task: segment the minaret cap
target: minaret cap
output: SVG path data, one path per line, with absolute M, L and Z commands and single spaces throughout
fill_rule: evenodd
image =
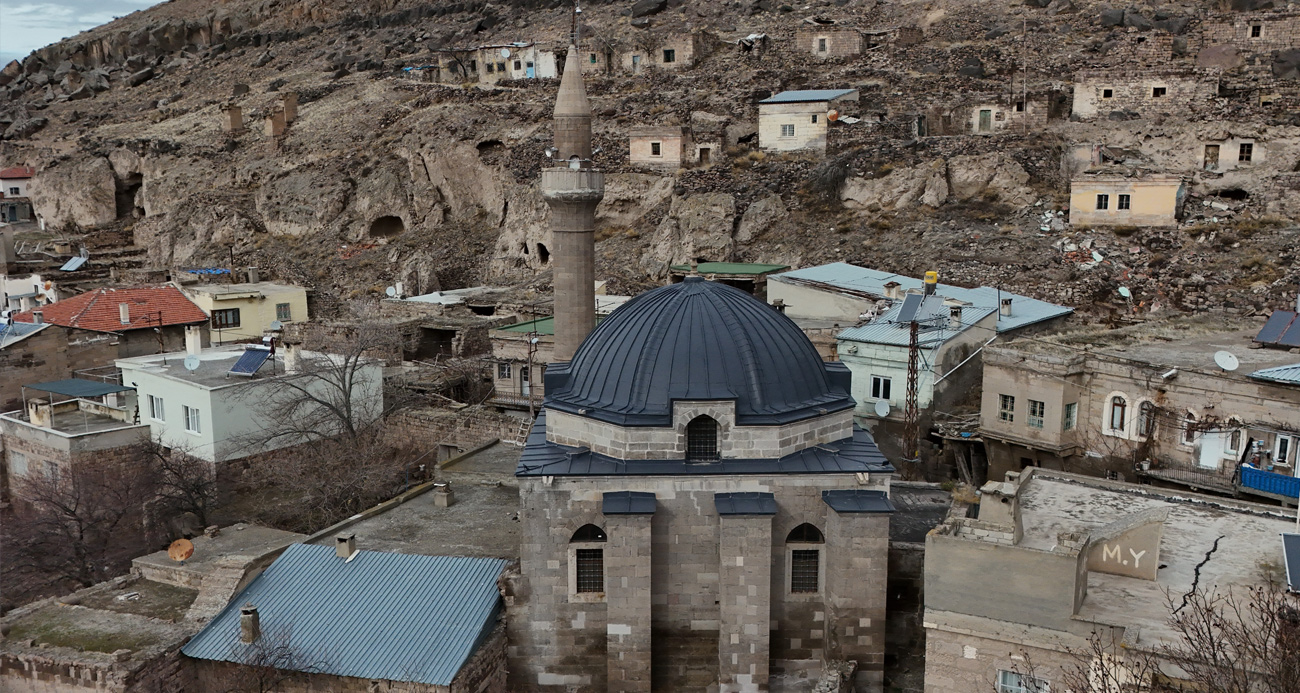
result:
M 591 110 L 587 97 L 583 80 L 576 46 L 570 45 L 567 51 L 566 62 L 557 98 L 554 116 L 591 116 Z

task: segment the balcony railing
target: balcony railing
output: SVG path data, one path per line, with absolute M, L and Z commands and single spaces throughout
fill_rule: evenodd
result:
M 1300 498 L 1300 478 L 1259 469 L 1249 464 L 1241 465 L 1240 485 L 1242 489 L 1277 496 L 1292 498 Z

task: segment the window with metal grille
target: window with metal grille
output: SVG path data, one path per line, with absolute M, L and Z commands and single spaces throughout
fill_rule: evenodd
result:
M 818 38 L 818 52 L 827 52 L 827 39 L 823 38 Z
M 506 64 L 503 62 L 496 62 L 497 70 L 502 73 L 506 72 Z
M 799 549 L 791 551 L 791 593 L 814 593 L 819 591 L 819 557 L 820 551 L 816 549 Z
M 1239 147 L 1239 162 L 1250 162 L 1253 157 L 1253 143 L 1241 143 Z
M 1014 417 L 1015 397 L 1003 394 L 999 394 L 999 420 L 1006 422 L 1014 422 Z
M 1105 210 L 1109 208 L 1109 194 L 1098 194 L 1096 197 L 1096 209 L 1101 210 Z
M 1029 427 L 1041 429 L 1044 427 L 1045 402 L 1030 399 L 1028 402 L 1029 407 L 1028 422 Z
M 707 462 L 719 460 L 718 445 L 718 428 L 716 420 L 706 416 L 699 416 L 688 423 L 686 429 L 686 457 L 688 462 Z
M 1122 210 L 1129 210 L 1131 207 L 1131 196 L 1127 194 L 1121 194 L 1118 196 L 1117 209 Z
M 292 319 L 291 303 L 280 303 L 276 305 L 276 319 L 282 322 L 291 321 Z
M 498 363 L 497 374 L 498 379 L 509 379 L 511 376 L 511 364 L 507 363 Z
M 216 329 L 225 329 L 236 328 L 240 326 L 240 309 L 235 308 L 225 309 L 213 310 L 211 318 L 212 327 Z
M 662 144 L 659 142 L 651 142 L 651 156 L 662 156 Z
M 576 549 L 576 593 L 597 593 L 604 592 L 603 573 L 603 549 Z
M 494 64 L 490 62 L 486 65 L 487 72 L 490 74 L 494 73 Z

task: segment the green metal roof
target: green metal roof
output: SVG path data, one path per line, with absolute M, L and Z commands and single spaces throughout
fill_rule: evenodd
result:
M 789 269 L 789 267 L 784 265 L 753 263 L 707 262 L 697 264 L 697 271 L 701 274 L 725 274 L 758 275 Z M 679 272 L 689 272 L 691 269 L 690 265 L 672 265 L 671 270 Z
M 496 328 L 496 331 L 527 334 L 535 332 L 540 335 L 554 336 L 554 316 L 549 316 L 540 319 L 518 323 L 498 328 Z M 597 324 L 603 321 L 606 316 L 598 315 L 596 319 Z

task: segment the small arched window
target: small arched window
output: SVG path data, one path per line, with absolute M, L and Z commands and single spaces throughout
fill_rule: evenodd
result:
M 578 593 L 604 593 L 603 556 L 603 548 L 574 548 L 574 591 Z M 586 524 L 578 529 L 572 536 L 571 543 L 586 544 L 608 541 L 603 529 L 592 524 Z
M 719 460 L 718 445 L 718 422 L 705 414 L 695 418 L 686 425 L 686 461 L 691 462 L 710 462 Z
M 813 524 L 805 523 L 794 528 L 788 535 L 786 541 L 789 546 L 790 574 L 790 592 L 795 593 L 817 593 L 820 588 L 820 549 L 814 546 L 824 543 L 824 536 Z
M 1183 443 L 1187 445 L 1191 445 L 1195 443 L 1196 437 L 1196 429 L 1197 421 L 1196 417 L 1193 413 L 1189 412 L 1185 415 L 1183 431 Z
M 1110 408 L 1109 429 L 1113 431 L 1125 431 L 1127 404 L 1125 398 L 1117 395 L 1111 398 Z
M 1138 433 L 1141 437 L 1148 438 L 1154 434 L 1156 422 L 1155 407 L 1153 403 L 1148 401 L 1143 401 L 1139 406 Z

